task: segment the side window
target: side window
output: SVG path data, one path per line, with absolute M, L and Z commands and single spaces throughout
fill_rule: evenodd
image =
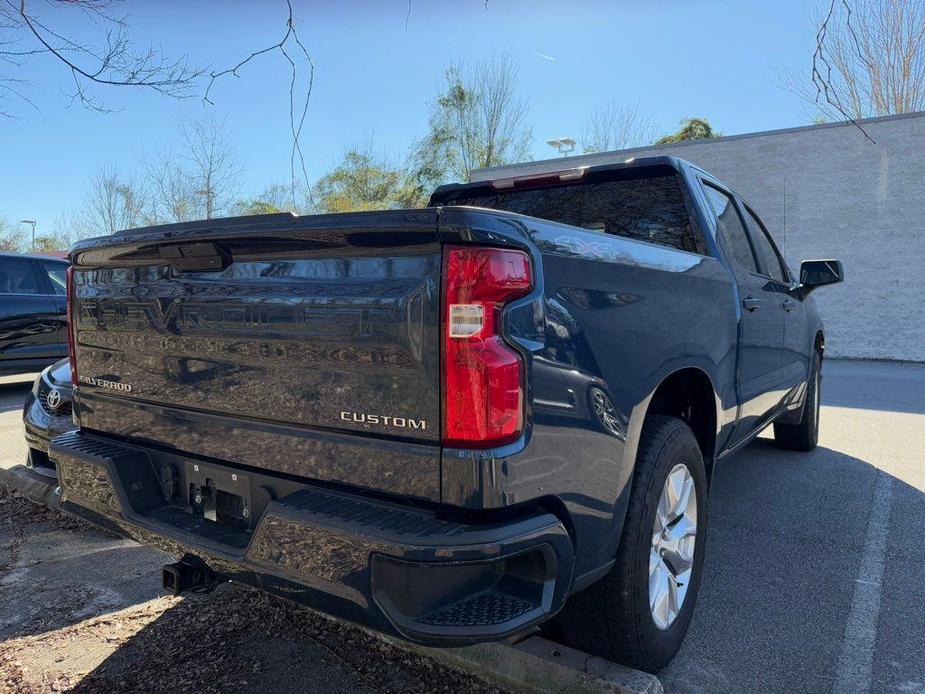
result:
M 746 223 L 756 250 L 762 260 L 762 264 L 767 275 L 776 280 L 783 283 L 787 282 L 787 274 L 783 267 L 783 263 L 766 230 L 755 214 L 746 206 Z
M 752 248 L 749 242 L 746 230 L 730 196 L 724 192 L 705 182 L 703 188 L 707 198 L 716 215 L 718 231 L 724 242 L 725 247 L 729 250 L 737 263 L 746 269 L 758 273 L 758 268 Z
M 39 285 L 38 279 L 33 270 L 31 262 L 25 259 L 6 257 L 0 257 L 0 294 L 39 294 L 43 293 Z
M 66 295 L 66 273 L 67 269 L 65 265 L 60 263 L 44 263 L 40 263 L 43 270 L 47 275 L 55 295 Z

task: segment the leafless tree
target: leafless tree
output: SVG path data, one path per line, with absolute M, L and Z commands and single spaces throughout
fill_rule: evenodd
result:
M 812 104 L 824 118 L 855 121 L 867 117 L 925 110 L 925 0 L 817 0 L 813 10 L 813 25 L 818 27 L 809 78 L 785 77 L 785 85 Z
M 49 235 L 58 240 L 60 249 L 66 249 L 77 240 L 90 237 L 96 233 L 88 221 L 85 208 L 60 213 L 55 219 L 51 227 L 52 231 Z
M 82 211 L 87 229 L 98 235 L 107 235 L 122 230 L 139 226 L 145 222 L 145 197 L 139 182 L 132 177 L 125 175 L 114 166 L 102 166 L 91 179 Z
M 468 181 L 471 169 L 502 164 L 527 159 L 532 133 L 525 123 L 528 105 L 519 92 L 519 72 L 509 55 L 500 55 L 477 63 L 471 67 L 461 63 L 452 64 L 446 71 L 446 85 L 432 105 L 429 120 L 429 132 L 416 146 L 411 159 L 422 189 L 449 179 Z
M 493 166 L 511 158 L 526 158 L 531 133 L 525 125 L 528 103 L 519 94 L 519 70 L 513 63 L 509 55 L 495 57 L 477 64 L 469 78 L 476 97 L 474 114 L 458 113 L 460 126 L 473 135 L 473 145 L 467 154 L 471 168 Z
M 146 188 L 149 192 L 150 202 L 147 212 L 150 223 L 181 222 L 201 218 L 212 218 L 227 212 L 238 196 L 242 175 L 242 169 L 224 123 L 210 116 L 201 119 L 180 123 L 178 127 L 178 142 L 176 146 L 165 150 L 143 153 L 140 160 Z
M 655 123 L 651 116 L 640 113 L 638 104 L 628 105 L 620 105 L 614 99 L 610 102 L 593 110 L 584 125 L 581 136 L 581 141 L 584 153 L 611 151 L 650 144 L 655 138 Z
M 152 223 L 168 223 L 189 221 L 196 218 L 201 200 L 197 199 L 193 182 L 182 162 L 172 149 L 168 149 L 151 153 L 144 152 L 140 161 L 143 175 L 150 193 L 150 203 L 148 215 Z
M 205 218 L 210 219 L 227 209 L 233 202 L 239 192 L 242 173 L 233 144 L 227 134 L 224 122 L 209 117 L 204 119 L 180 124 L 181 139 L 184 149 L 183 154 L 195 195 L 201 196 L 203 204 L 201 209 Z

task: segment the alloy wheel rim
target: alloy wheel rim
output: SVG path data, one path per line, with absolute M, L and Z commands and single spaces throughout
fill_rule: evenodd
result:
M 682 463 L 675 466 L 666 478 L 657 508 L 649 560 L 649 579 L 648 592 L 651 615 L 656 626 L 663 631 L 672 625 L 683 606 L 693 570 L 697 530 L 697 510 L 696 485 L 687 466 Z
M 615 409 L 609 397 L 602 391 L 595 388 L 593 392 L 592 398 L 595 414 L 603 426 L 611 433 L 618 433 L 617 419 Z

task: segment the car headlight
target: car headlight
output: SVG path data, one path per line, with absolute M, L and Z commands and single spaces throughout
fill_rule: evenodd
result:
M 35 380 L 33 384 L 32 391 L 33 398 L 38 399 L 39 385 L 43 379 L 48 380 L 46 377 L 50 370 L 52 366 L 49 366 L 43 369 L 39 375 Z

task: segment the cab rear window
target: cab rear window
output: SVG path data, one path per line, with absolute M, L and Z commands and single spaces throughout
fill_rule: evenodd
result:
M 513 212 L 605 233 L 697 253 L 705 254 L 705 248 L 699 236 L 692 228 L 677 175 L 671 174 L 619 180 L 579 183 L 521 190 L 496 191 L 480 188 L 477 194 L 467 195 L 464 189 L 443 204 L 475 206 Z

